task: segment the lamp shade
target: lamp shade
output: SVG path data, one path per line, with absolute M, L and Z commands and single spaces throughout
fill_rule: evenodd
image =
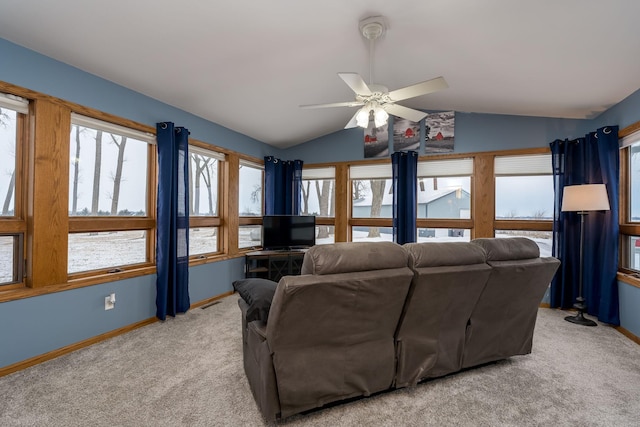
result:
M 595 211 L 600 210 L 609 211 L 610 207 L 605 184 L 586 184 L 582 185 L 564 186 L 561 211 Z

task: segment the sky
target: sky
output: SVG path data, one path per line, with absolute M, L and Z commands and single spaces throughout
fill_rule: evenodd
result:
M 544 212 L 545 217 L 551 217 L 553 210 L 553 184 L 550 176 L 537 176 L 533 177 L 496 177 L 496 216 L 501 217 L 508 217 L 514 214 L 519 217 L 533 216 L 536 212 Z M 134 212 L 145 210 L 146 201 L 147 143 L 129 138 L 126 146 L 123 169 L 122 188 L 119 201 L 118 210 L 127 209 Z M 95 131 L 86 128 L 81 134 L 81 149 L 79 158 L 78 211 L 91 208 L 91 202 L 95 153 Z M 15 114 L 11 110 L 1 109 L 5 113 L 9 113 L 9 120 L 4 119 L 0 129 L 0 203 L 4 203 L 11 173 L 14 169 L 15 161 Z M 109 134 L 104 133 L 103 142 L 99 210 L 110 211 L 111 206 L 111 196 L 118 151 Z M 255 202 L 251 200 L 251 194 L 257 185 L 261 185 L 261 171 L 253 168 L 243 167 L 241 174 L 239 202 L 241 212 L 250 211 L 260 216 L 262 200 Z M 69 210 L 72 206 L 73 167 L 75 156 L 75 131 L 72 127 L 70 162 L 70 191 Z M 632 156 L 632 188 L 640 188 L 640 156 Z M 445 181 L 444 177 L 439 179 L 439 188 L 446 186 L 458 186 L 469 192 L 468 184 Z M 640 197 L 631 197 L 633 216 L 640 217 Z M 317 211 L 317 199 L 310 197 L 310 212 Z M 207 203 L 203 185 L 200 205 L 203 210 Z M 311 191 L 313 197 L 316 191 Z

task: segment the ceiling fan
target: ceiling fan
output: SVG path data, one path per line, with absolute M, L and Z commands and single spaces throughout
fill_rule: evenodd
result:
M 443 77 L 439 77 L 399 89 L 390 92 L 387 87 L 372 83 L 373 55 L 375 40 L 382 36 L 385 30 L 384 19 L 381 15 L 360 20 L 359 27 L 362 34 L 369 42 L 369 66 L 370 80 L 368 85 L 358 73 L 348 72 L 342 72 L 337 74 L 355 93 L 355 101 L 335 102 L 337 103 L 301 105 L 301 108 L 355 107 L 361 107 L 346 125 L 345 129 L 352 128 L 358 126 L 367 128 L 371 119 L 375 122 L 375 127 L 379 127 L 385 124 L 390 114 L 412 121 L 417 122 L 426 117 L 427 113 L 400 105 L 395 102 L 428 94 L 449 87 Z

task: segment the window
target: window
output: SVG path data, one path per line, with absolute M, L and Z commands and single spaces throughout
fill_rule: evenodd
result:
M 316 216 L 316 244 L 321 244 L 334 243 L 335 239 L 334 225 L 335 223 L 335 167 L 308 168 L 304 167 L 302 173 L 302 200 L 301 215 L 312 215 Z
M 23 283 L 24 237 L 26 230 L 26 223 L 23 213 L 22 190 L 25 183 L 21 181 L 22 173 L 22 149 L 26 144 L 24 140 L 29 102 L 13 95 L 0 94 L 0 158 L 0 199 L 1 203 L 0 218 L 0 286 L 4 289 L 13 284 L 19 284 Z
M 496 156 L 494 169 L 495 177 L 495 216 L 497 223 L 494 236 L 500 238 L 519 237 L 526 237 L 536 242 L 539 247 L 541 256 L 552 256 L 552 225 L 554 206 L 554 195 L 551 154 L 539 154 L 541 155 Z
M 423 160 L 418 162 L 417 175 L 417 242 L 456 241 L 469 241 L 471 237 L 470 221 L 471 217 L 471 179 L 473 172 L 473 158 L 457 158 L 453 159 L 433 160 Z M 441 222 L 446 219 L 446 225 Z
M 359 241 L 392 240 L 392 203 L 393 199 L 392 188 L 392 168 L 390 163 L 378 163 L 369 165 L 351 166 L 349 170 L 352 199 L 351 210 L 351 241 Z
M 225 158 L 223 154 L 212 151 L 200 146 L 189 145 L 190 165 L 190 175 L 189 179 L 190 191 L 190 201 L 191 207 L 190 212 L 189 255 L 201 258 L 206 254 L 218 253 L 221 249 L 219 243 L 220 223 L 219 208 L 219 188 L 221 165 Z
M 263 208 L 263 195 L 264 169 L 262 165 L 250 162 L 245 160 L 241 160 L 239 174 L 239 221 L 238 248 L 252 248 L 257 246 L 261 246 L 261 239 Z
M 69 215 L 68 274 L 87 271 L 118 268 L 123 266 L 152 262 L 153 248 L 149 248 L 154 224 L 149 213 L 150 180 L 150 157 L 155 139 L 153 135 L 72 113 L 72 122 L 70 138 Z
M 640 271 L 640 131 L 637 131 L 621 139 L 621 168 L 623 172 L 622 176 L 621 187 L 623 191 L 621 199 L 623 208 L 620 213 L 620 229 L 621 233 L 620 238 L 620 267 L 627 270 Z
M 507 156 L 499 156 L 495 158 L 495 219 L 520 220 L 553 220 L 554 195 L 551 157 L 550 153 L 541 155 Z

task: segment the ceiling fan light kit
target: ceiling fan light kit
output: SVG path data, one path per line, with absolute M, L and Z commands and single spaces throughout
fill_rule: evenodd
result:
M 385 33 L 386 27 L 383 16 L 373 16 L 360 21 L 359 28 L 363 37 L 369 40 L 370 49 L 369 62 L 369 85 L 364 80 L 358 73 L 338 73 L 338 76 L 355 92 L 355 101 L 351 101 L 323 104 L 302 105 L 301 108 L 352 107 L 361 106 L 344 128 L 346 129 L 358 126 L 367 129 L 372 119 L 376 128 L 382 126 L 386 123 L 390 114 L 412 121 L 417 122 L 426 117 L 427 113 L 396 104 L 399 101 L 428 94 L 449 87 L 443 77 L 439 77 L 390 92 L 385 86 L 373 83 L 373 57 L 375 41 Z

